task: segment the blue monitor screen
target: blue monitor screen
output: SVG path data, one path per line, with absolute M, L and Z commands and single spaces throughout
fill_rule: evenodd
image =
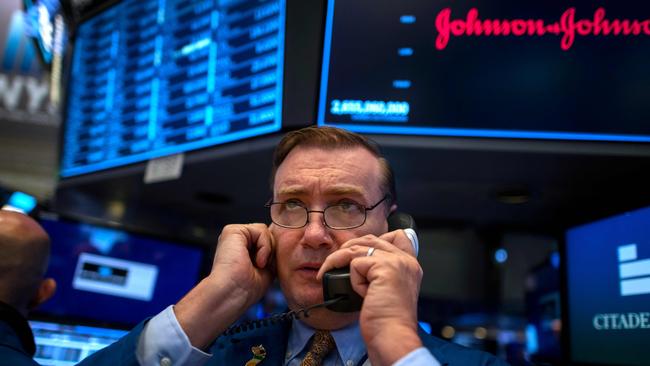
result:
M 55 279 L 58 285 L 56 294 L 39 308 L 40 312 L 53 316 L 74 319 L 85 319 L 117 324 L 132 325 L 158 313 L 166 307 L 175 303 L 198 282 L 203 258 L 203 249 L 114 229 L 61 219 L 54 220 L 43 218 L 40 222 L 50 236 L 52 242 L 49 268 L 46 275 Z
M 650 339 L 650 226 L 650 207 L 570 229 L 566 236 L 567 311 L 571 361 L 582 364 L 625 365 L 647 365 L 649 360 L 647 346 Z
M 82 360 L 97 351 L 113 343 L 128 332 L 123 330 L 101 327 L 94 327 L 61 323 L 31 320 L 29 323 L 34 335 L 36 347 L 36 353 L 33 358 L 40 366 L 70 366 L 75 365 Z
M 256 1 L 248 0 L 195 1 L 177 0 L 124 0 L 79 25 L 76 31 L 68 92 L 60 176 L 67 177 L 214 145 L 276 131 L 281 128 L 284 45 L 285 1 L 281 0 Z
M 645 2 L 551 0 L 530 2 L 511 0 L 496 2 L 456 1 L 330 0 L 328 4 L 324 44 L 318 123 L 347 128 L 358 132 L 421 135 L 650 142 L 650 94 L 646 90 L 650 82 L 650 70 L 646 62 L 650 57 L 650 4 Z

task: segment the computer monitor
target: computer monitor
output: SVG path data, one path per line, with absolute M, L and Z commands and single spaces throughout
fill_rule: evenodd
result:
M 650 337 L 650 226 L 650 207 L 571 228 L 566 234 L 566 238 L 563 263 L 565 267 L 565 306 L 563 328 L 570 363 L 578 365 L 648 365 L 648 341 Z
M 561 285 L 560 276 L 560 254 L 552 251 L 544 262 L 532 268 L 526 275 L 526 291 L 525 295 L 526 315 L 526 350 L 529 359 L 535 363 L 541 363 L 560 364 L 562 360 L 561 343 L 561 298 L 560 289 Z
M 650 83 L 650 69 L 645 61 L 650 57 L 647 19 L 650 9 L 649 2 L 600 1 L 596 3 L 562 0 L 530 2 L 511 0 L 495 2 L 453 1 L 332 0 L 328 2 L 318 118 L 318 124 L 337 126 L 365 133 L 502 138 L 554 139 L 650 142 L 650 94 L 644 91 Z
M 135 233 L 131 231 L 74 220 L 41 215 L 40 222 L 51 238 L 51 250 L 50 263 L 46 275 L 55 279 L 58 285 L 56 294 L 39 308 L 37 316 L 106 324 L 131 326 L 175 303 L 197 283 L 200 278 L 204 257 L 204 249 L 187 243 Z
M 60 175 L 68 177 L 203 148 L 278 131 L 282 124 L 284 92 L 286 0 L 229 0 L 225 1 L 145 0 L 120 0 L 79 24 L 75 31 L 65 113 Z
M 73 366 L 85 358 L 97 351 L 113 343 L 127 333 L 127 331 L 113 328 L 70 324 L 48 321 L 30 320 L 29 323 L 35 338 L 36 352 L 33 359 L 41 366 Z

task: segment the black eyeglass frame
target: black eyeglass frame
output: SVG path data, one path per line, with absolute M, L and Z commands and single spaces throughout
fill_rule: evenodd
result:
M 383 196 L 383 198 L 374 205 L 368 207 L 357 204 L 352 204 L 354 205 L 362 209 L 363 209 L 364 217 L 363 222 L 358 225 L 354 226 L 337 228 L 329 226 L 325 218 L 325 211 L 332 207 L 341 206 L 344 204 L 339 204 L 328 206 L 323 210 L 309 210 L 303 205 L 299 204 L 300 207 L 304 208 L 306 212 L 306 216 L 305 223 L 301 226 L 289 226 L 280 224 L 274 221 L 271 216 L 271 221 L 275 224 L 281 227 L 291 229 L 299 229 L 305 227 L 309 222 L 309 214 L 313 212 L 319 213 L 323 213 L 323 224 L 328 228 L 335 230 L 347 230 L 357 228 L 364 225 L 367 219 L 367 212 L 372 210 L 391 197 L 392 196 L 388 193 Z M 274 205 L 281 204 L 285 204 L 289 202 L 273 202 L 272 198 L 263 206 L 270 209 Z

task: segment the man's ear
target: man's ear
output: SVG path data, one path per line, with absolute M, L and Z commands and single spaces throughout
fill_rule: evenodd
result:
M 42 280 L 37 291 L 36 295 L 29 304 L 30 310 L 35 308 L 49 299 L 55 294 L 57 285 L 55 280 L 51 278 L 47 278 Z
M 390 229 L 388 225 L 388 219 L 395 211 L 396 213 L 397 208 L 397 204 L 395 203 L 394 202 L 389 208 L 388 212 L 386 216 L 387 220 L 386 221 L 387 225 L 385 230 L 389 230 Z

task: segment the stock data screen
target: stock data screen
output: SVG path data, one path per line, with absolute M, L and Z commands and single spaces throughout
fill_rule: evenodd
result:
M 78 27 L 73 52 L 62 155 L 61 176 L 67 177 L 214 145 L 276 131 L 281 127 L 285 13 L 285 0 L 254 1 L 248 0 L 125 0 L 84 22 Z
M 539 2 L 503 1 L 498 3 L 467 1 L 449 1 L 333 0 L 328 2 L 318 118 L 319 125 L 332 125 L 368 133 L 417 134 L 445 136 L 466 136 L 650 142 L 650 94 L 646 91 L 650 82 L 650 6 L 647 2 L 585 1 L 552 0 Z

